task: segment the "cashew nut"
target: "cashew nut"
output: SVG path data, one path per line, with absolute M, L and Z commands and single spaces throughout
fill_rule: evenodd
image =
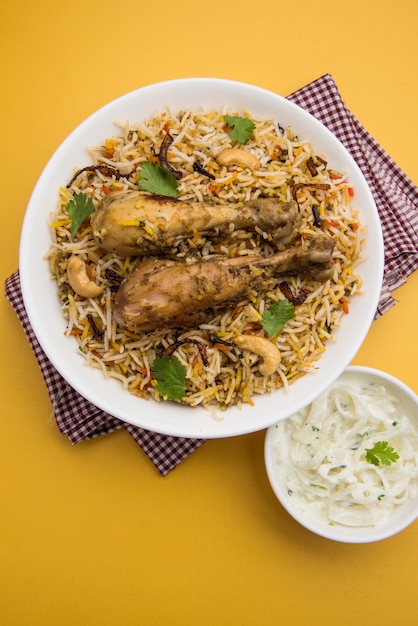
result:
M 220 165 L 229 165 L 234 164 L 245 168 L 246 167 L 251 170 L 255 170 L 260 168 L 261 164 L 258 158 L 252 153 L 242 149 L 238 149 L 230 148 L 223 151 L 217 156 L 217 160 Z
M 103 292 L 103 288 L 88 278 L 85 262 L 77 255 L 72 255 L 68 261 L 67 272 L 68 281 L 75 292 L 82 297 L 93 298 L 98 296 Z
M 281 354 L 276 345 L 269 340 L 265 338 L 253 335 L 239 335 L 234 338 L 234 342 L 241 348 L 257 354 L 263 358 L 263 362 L 258 369 L 263 376 L 268 376 L 274 373 L 277 369 L 281 361 Z

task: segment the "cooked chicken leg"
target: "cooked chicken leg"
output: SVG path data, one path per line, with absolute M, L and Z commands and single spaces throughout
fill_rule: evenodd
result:
M 161 327 L 169 328 L 193 326 L 213 317 L 216 311 L 231 307 L 238 301 L 246 297 L 249 288 L 256 288 L 267 278 L 273 276 L 301 274 L 319 281 L 325 281 L 333 275 L 334 270 L 332 261 L 333 241 L 324 235 L 305 240 L 301 244 L 277 253 L 268 258 L 253 256 L 204 261 L 188 264 L 168 259 L 148 259 L 139 263 L 122 285 L 116 295 L 114 312 L 117 322 L 133 331 L 142 331 L 151 330 Z
M 257 199 L 244 203 L 232 205 L 211 204 L 204 202 L 184 202 L 162 196 L 156 196 L 134 191 L 112 192 L 105 198 L 91 217 L 91 224 L 94 237 L 100 247 L 123 256 L 143 256 L 158 255 L 168 250 L 180 239 L 192 238 L 194 232 L 216 234 L 228 232 L 231 223 L 237 229 L 252 229 L 257 225 L 264 231 L 270 232 L 274 243 L 285 245 L 295 239 L 299 223 L 299 216 L 296 202 L 284 203 L 276 199 Z

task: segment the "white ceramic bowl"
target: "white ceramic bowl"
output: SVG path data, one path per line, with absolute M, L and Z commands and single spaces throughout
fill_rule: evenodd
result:
M 396 506 L 384 522 L 367 526 L 349 526 L 336 523 L 332 525 L 309 514 L 289 495 L 285 477 L 284 468 L 278 461 L 277 443 L 279 434 L 275 424 L 267 430 L 265 441 L 265 462 L 268 478 L 275 494 L 283 507 L 298 523 L 320 536 L 336 541 L 348 543 L 367 543 L 382 540 L 398 533 L 414 522 L 418 515 L 418 488 L 415 496 Z M 364 384 L 373 383 L 384 386 L 388 393 L 392 393 L 397 396 L 400 402 L 398 411 L 408 417 L 415 430 L 418 434 L 418 396 L 402 382 L 387 373 L 371 368 L 359 366 L 348 366 L 337 381 L 347 383 L 351 382 Z
M 28 204 L 22 231 L 20 251 L 20 273 L 24 301 L 32 327 L 43 349 L 58 371 L 79 393 L 101 409 L 131 424 L 165 434 L 201 438 L 217 438 L 244 434 L 265 428 L 298 410 L 302 404 L 309 402 L 334 380 L 349 363 L 362 343 L 372 321 L 378 302 L 383 271 L 383 244 L 379 218 L 371 193 L 357 165 L 339 141 L 319 122 L 299 107 L 278 95 L 257 87 L 228 80 L 192 78 L 164 82 L 141 88 L 119 98 L 100 109 L 78 126 L 57 149 L 41 174 Z M 65 324 L 57 298 L 55 282 L 50 279 L 48 265 L 43 256 L 50 246 L 49 215 L 56 207 L 58 188 L 71 177 L 75 168 L 89 163 L 87 147 L 100 144 L 106 137 L 116 134 L 115 121 L 139 121 L 168 107 L 174 111 L 186 108 L 198 110 L 202 107 L 221 107 L 228 104 L 238 111 L 246 109 L 256 115 L 275 116 L 282 126 L 290 125 L 299 137 L 310 140 L 317 152 L 326 154 L 335 168 L 349 172 L 349 180 L 356 190 L 355 201 L 361 211 L 361 217 L 368 230 L 364 261 L 361 266 L 365 296 L 356 298 L 337 335 L 338 341 L 329 347 L 319 363 L 317 375 L 304 377 L 292 385 L 289 395 L 282 391 L 256 398 L 254 407 L 232 408 L 225 413 L 222 421 L 214 420 L 211 412 L 201 408 L 186 408 L 174 403 L 157 403 L 141 400 L 123 390 L 118 381 L 105 379 L 100 371 L 85 367 L 73 341 L 64 335 Z

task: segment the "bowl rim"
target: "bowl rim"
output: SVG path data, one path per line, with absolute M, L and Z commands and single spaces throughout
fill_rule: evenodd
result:
M 409 502 L 401 504 L 395 513 L 398 512 L 397 519 L 394 524 L 385 523 L 378 527 L 348 527 L 336 526 L 330 527 L 320 523 L 304 513 L 288 499 L 280 486 L 275 472 L 272 454 L 272 444 L 276 425 L 272 425 L 266 431 L 264 441 L 264 460 L 267 477 L 274 495 L 287 513 L 299 524 L 311 532 L 326 539 L 341 543 L 362 544 L 377 542 L 391 537 L 401 532 L 418 519 L 418 492 L 415 497 L 414 502 L 409 501 L 410 509 L 402 516 L 402 507 Z M 351 364 L 345 369 L 337 380 L 343 377 L 352 375 L 372 378 L 388 384 L 394 389 L 398 390 L 406 398 L 418 409 L 418 396 L 411 388 L 402 381 L 391 374 L 373 367 Z M 417 413 L 417 433 L 418 431 L 418 411 Z
M 172 79 L 140 87 L 109 102 L 90 115 L 73 130 L 56 149 L 40 175 L 29 200 L 22 226 L 19 256 L 20 276 L 23 299 L 31 326 L 45 354 L 62 377 L 89 402 L 112 416 L 132 425 L 163 434 L 189 438 L 215 438 L 235 436 L 264 429 L 277 420 L 275 402 L 265 398 L 269 395 L 255 397 L 256 408 L 239 410 L 235 407 L 228 408 L 224 421 L 215 421 L 208 411 L 200 407 L 192 408 L 181 406 L 180 411 L 170 403 L 169 414 L 160 402 L 157 411 L 152 411 L 152 419 L 148 419 L 149 407 L 137 405 L 142 400 L 135 397 L 135 405 L 126 397 L 117 405 L 109 405 L 108 396 L 118 395 L 119 381 L 106 380 L 106 390 L 98 377 L 100 371 L 82 367 L 81 357 L 77 354 L 78 366 L 63 345 L 57 346 L 57 336 L 50 337 L 51 321 L 55 322 L 54 316 L 38 299 L 38 286 L 33 278 L 40 261 L 29 255 L 34 245 L 31 240 L 33 229 L 39 228 L 35 218 L 41 199 L 56 200 L 59 184 L 70 173 L 69 154 L 87 159 L 86 145 L 96 145 L 90 141 L 91 134 L 98 133 L 97 124 L 104 121 L 114 129 L 114 122 L 135 104 L 140 103 L 138 118 L 142 119 L 154 112 L 167 106 L 167 92 L 181 98 L 178 94 L 190 94 L 191 99 L 211 98 L 225 102 L 230 96 L 234 107 L 237 100 L 244 109 L 244 95 L 251 103 L 249 110 L 259 108 L 253 114 L 267 113 L 267 109 L 274 115 L 276 109 L 302 127 L 305 123 L 311 134 L 325 142 L 330 154 L 342 159 L 363 200 L 367 215 L 362 216 L 368 221 L 370 246 L 373 250 L 373 280 L 370 280 L 367 296 L 370 305 L 365 311 L 356 303 L 352 317 L 358 316 L 355 339 L 346 344 L 343 359 L 339 353 L 338 367 L 327 366 L 326 381 L 316 374 L 316 385 L 307 384 L 305 375 L 297 383 L 304 399 L 311 400 L 343 370 L 358 350 L 371 325 L 379 299 L 383 275 L 384 260 L 382 231 L 379 216 L 372 194 L 358 165 L 343 144 L 319 121 L 302 108 L 280 95 L 257 86 L 227 79 L 205 78 Z M 55 177 L 59 163 L 63 166 L 56 187 L 47 195 L 45 187 Z M 324 371 L 327 353 L 335 352 L 334 346 L 328 346 L 320 362 Z M 189 419 L 187 411 L 196 414 L 200 410 L 199 419 Z M 294 411 L 293 405 L 283 412 L 283 418 Z M 46 268 L 37 272 L 46 280 Z M 282 396 L 282 404 L 287 405 L 291 400 Z M 65 359 L 61 358 L 60 348 L 65 354 Z M 71 172 L 78 162 L 71 163 Z M 109 131 L 104 129 L 101 138 Z M 155 103 L 160 97 L 160 107 Z M 294 393 L 291 402 L 296 402 Z

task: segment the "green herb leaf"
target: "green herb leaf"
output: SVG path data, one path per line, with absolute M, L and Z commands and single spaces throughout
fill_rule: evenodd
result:
M 388 445 L 388 442 L 384 441 L 379 441 L 374 444 L 373 448 L 369 449 L 366 449 L 366 460 L 373 465 L 377 466 L 381 463 L 386 466 L 390 466 L 392 462 L 396 462 L 400 458 L 398 453 L 396 452 L 394 448 Z
M 176 180 L 169 171 L 155 163 L 149 162 L 144 162 L 139 168 L 138 172 L 140 177 L 138 184 L 141 190 L 160 195 L 172 197 L 177 197 L 178 193 L 178 186 Z
M 79 193 L 72 198 L 67 205 L 66 210 L 71 219 L 71 235 L 73 240 L 81 225 L 92 213 L 94 209 L 92 198 L 83 193 Z
M 184 397 L 186 389 L 186 369 L 176 356 L 164 356 L 155 358 L 152 367 L 152 372 L 157 384 L 156 389 L 160 395 L 170 400 L 179 400 Z
M 231 129 L 229 133 L 231 140 L 244 144 L 248 143 L 248 142 L 252 135 L 255 125 L 253 121 L 247 118 L 242 117 L 238 116 L 231 116 L 225 115 L 224 119 L 226 123 Z
M 270 308 L 265 310 L 263 314 L 261 323 L 263 328 L 269 337 L 272 338 L 276 336 L 288 321 L 294 317 L 295 313 L 295 308 L 286 298 L 273 303 Z

